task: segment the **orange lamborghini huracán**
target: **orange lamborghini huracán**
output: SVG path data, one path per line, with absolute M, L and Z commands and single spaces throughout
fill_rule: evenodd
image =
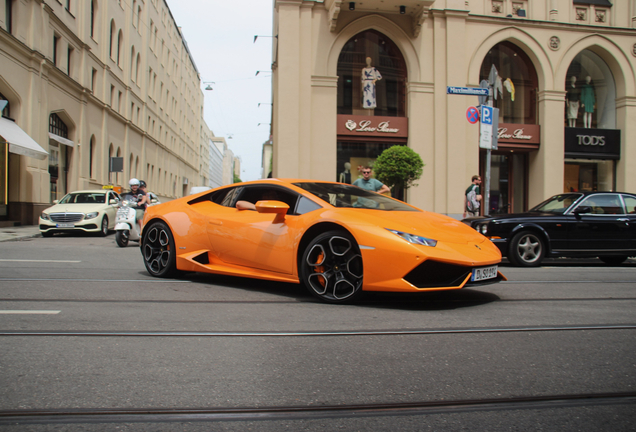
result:
M 421 210 L 400 201 L 347 184 L 308 180 L 268 179 L 230 185 L 188 196 L 148 208 L 145 215 L 141 249 L 145 265 L 150 274 L 157 277 L 169 277 L 180 271 L 201 272 L 304 284 L 313 295 L 326 302 L 343 303 L 352 301 L 364 291 L 387 291 L 412 292 L 455 289 L 498 282 L 506 278 L 497 270 L 502 254 L 494 244 L 470 227 L 449 217 Z

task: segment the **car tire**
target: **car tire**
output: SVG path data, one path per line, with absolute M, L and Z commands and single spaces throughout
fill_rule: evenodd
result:
M 508 259 L 513 265 L 523 267 L 535 267 L 540 265 L 545 256 L 546 248 L 544 241 L 536 234 L 530 231 L 526 231 L 524 230 L 514 235 L 510 244 L 508 254 Z
M 363 263 L 358 244 L 350 234 L 344 231 L 328 231 L 315 237 L 304 250 L 299 266 L 299 272 L 302 282 L 312 295 L 325 302 L 337 304 L 349 303 L 361 296 L 363 277 Z
M 176 251 L 174 238 L 169 228 L 164 222 L 159 221 L 153 223 L 144 229 L 143 235 L 141 243 L 141 248 L 145 266 L 150 275 L 156 277 L 164 278 L 176 275 L 178 272 L 176 266 Z
M 109 222 L 108 217 L 107 215 L 104 215 L 101 225 L 100 235 L 104 237 L 108 235 L 109 230 L 108 226 Z
M 626 261 L 628 257 L 626 256 L 601 256 L 598 258 L 606 264 L 611 265 L 619 265 Z
M 127 246 L 129 242 L 129 234 L 128 230 L 120 230 L 116 232 L 116 242 L 118 246 L 123 247 L 127 247 Z
M 45 232 L 41 232 L 42 236 L 46 238 L 54 237 L 53 236 L 54 233 L 51 231 L 47 231 Z

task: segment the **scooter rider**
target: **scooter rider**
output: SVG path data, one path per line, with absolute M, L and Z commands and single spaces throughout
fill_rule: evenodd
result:
M 146 205 L 145 206 L 146 195 L 140 188 L 140 181 L 135 178 L 131 178 L 129 183 L 131 190 L 130 192 L 126 194 L 132 202 L 136 203 L 136 220 L 141 227 L 141 221 L 143 218 Z

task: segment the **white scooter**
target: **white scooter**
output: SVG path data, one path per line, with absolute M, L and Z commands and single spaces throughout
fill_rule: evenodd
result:
M 135 241 L 140 241 L 141 228 L 136 219 L 136 210 L 137 205 L 134 201 L 124 200 L 121 203 L 117 211 L 115 224 L 116 238 L 116 243 L 121 247 L 126 247 L 130 240 Z

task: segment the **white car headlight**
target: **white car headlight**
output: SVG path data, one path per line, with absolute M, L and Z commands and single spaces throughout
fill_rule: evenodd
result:
M 48 214 L 43 212 L 42 211 L 41 218 L 44 220 L 50 220 L 50 218 Z
M 384 228 L 393 233 L 410 243 L 424 246 L 435 247 L 437 243 L 437 240 L 432 239 L 403 232 L 386 228 Z
M 92 213 L 88 213 L 85 215 L 85 219 L 90 219 L 94 218 L 98 216 L 99 212 L 90 212 Z
M 478 232 L 479 232 L 483 235 L 487 234 L 488 224 L 482 224 L 478 226 Z

